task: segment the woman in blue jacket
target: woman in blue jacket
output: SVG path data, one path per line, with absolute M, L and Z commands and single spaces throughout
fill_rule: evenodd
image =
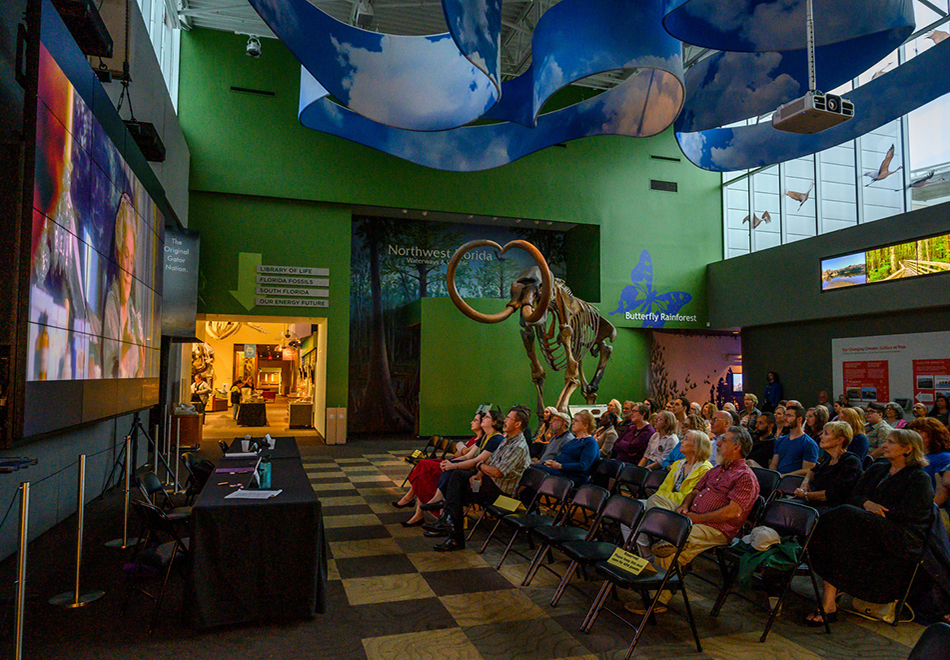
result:
M 592 435 L 595 429 L 595 422 L 592 414 L 585 410 L 576 414 L 573 419 L 571 429 L 576 437 L 566 443 L 555 458 L 546 461 L 539 468 L 551 474 L 570 478 L 576 487 L 585 484 L 589 479 L 591 470 L 600 453 L 598 444 Z M 564 412 L 556 413 L 567 421 L 571 418 Z

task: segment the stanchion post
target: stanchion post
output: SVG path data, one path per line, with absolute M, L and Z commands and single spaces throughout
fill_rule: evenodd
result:
M 74 591 L 59 594 L 50 599 L 50 604 L 71 608 L 79 608 L 102 597 L 105 592 L 98 590 L 91 591 L 84 594 L 80 592 L 80 585 L 84 524 L 86 455 L 80 455 L 78 460 L 77 519 L 77 540 L 76 563 Z
M 30 482 L 22 482 L 20 488 L 19 550 L 18 555 L 16 589 L 15 649 L 14 660 L 22 660 L 24 619 L 26 591 L 26 577 L 27 561 Z
M 139 538 L 129 539 L 128 534 L 130 506 L 131 486 L 131 474 L 133 467 L 131 435 L 125 436 L 125 480 L 124 503 L 123 534 L 122 539 L 115 539 L 107 542 L 105 546 L 123 549 L 138 544 Z

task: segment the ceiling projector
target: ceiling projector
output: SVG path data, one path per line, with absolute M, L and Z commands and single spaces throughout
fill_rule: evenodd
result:
M 772 126 L 777 130 L 799 134 L 814 134 L 831 128 L 850 119 L 854 116 L 854 103 L 835 95 L 810 91 L 804 96 L 782 105 L 772 114 Z

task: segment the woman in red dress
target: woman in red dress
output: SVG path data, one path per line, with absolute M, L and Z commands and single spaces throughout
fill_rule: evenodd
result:
M 443 495 L 439 487 L 443 474 L 455 469 L 470 469 L 488 458 L 504 437 L 500 432 L 503 420 L 500 412 L 493 410 L 486 413 L 478 413 L 472 421 L 471 428 L 476 435 L 466 443 L 465 448 L 449 460 L 427 459 L 416 464 L 409 476 L 411 486 L 409 492 L 393 505 L 401 508 L 415 503 L 416 509 L 412 517 L 401 524 L 406 527 L 418 526 L 424 522 L 424 514 L 420 505 L 441 501 Z

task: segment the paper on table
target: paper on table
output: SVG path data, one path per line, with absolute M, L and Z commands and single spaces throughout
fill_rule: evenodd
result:
M 254 467 L 240 467 L 230 468 L 224 467 L 215 469 L 215 473 L 226 473 L 230 474 L 243 473 L 248 473 L 256 471 Z
M 262 499 L 267 499 L 278 496 L 283 490 L 248 490 L 240 489 L 225 496 L 225 499 L 251 499 L 255 500 Z
M 223 455 L 223 459 L 246 458 L 255 458 L 259 455 L 255 452 L 228 452 Z

